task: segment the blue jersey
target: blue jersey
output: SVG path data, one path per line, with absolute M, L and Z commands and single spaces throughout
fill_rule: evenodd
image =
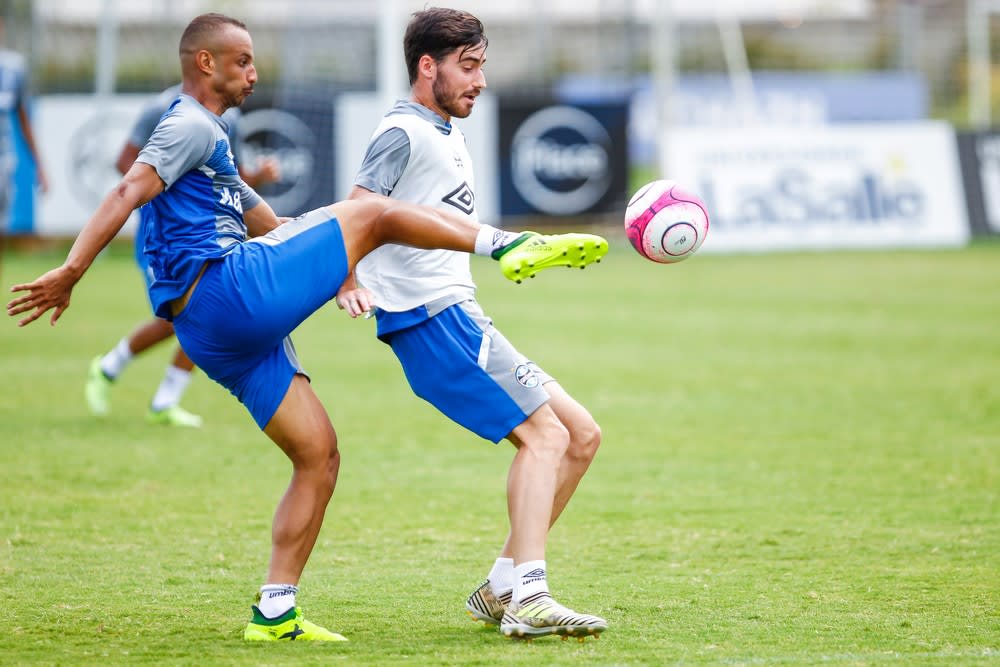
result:
M 181 93 L 181 83 L 166 89 L 144 106 L 134 124 L 126 142 L 141 150 L 147 142 L 161 119 Z M 136 262 L 143 276 L 147 293 L 154 279 L 144 252 L 146 231 L 142 216 L 140 216 L 135 235 L 134 249 Z M 233 150 L 234 158 L 239 168 L 238 133 L 237 126 L 242 113 L 238 107 L 232 107 L 221 114 L 221 119 L 226 123 L 230 146 Z
M 149 139 L 164 114 L 181 93 L 181 85 L 177 84 L 166 89 L 159 94 L 150 102 L 144 106 L 134 124 L 127 140 L 131 144 L 141 149 Z M 237 146 L 238 142 L 238 123 L 242 115 L 241 110 L 237 107 L 229 108 L 221 115 L 221 119 L 226 123 L 230 144 L 238 166 L 240 162 L 240 154 Z
M 259 204 L 261 199 L 239 176 L 234 160 L 225 123 L 190 96 L 181 94 L 167 110 L 135 161 L 151 165 L 165 184 L 165 190 L 139 210 L 144 231 L 143 248 L 153 279 L 148 291 L 156 316 L 170 319 L 170 302 L 184 294 L 193 282 L 204 262 L 222 257 L 235 245 L 248 239 L 242 212 Z

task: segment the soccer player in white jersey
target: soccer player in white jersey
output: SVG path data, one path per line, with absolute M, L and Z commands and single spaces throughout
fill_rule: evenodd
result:
M 445 248 L 494 256 L 507 276 L 525 275 L 552 265 L 584 266 L 595 258 L 595 246 L 607 244 L 599 236 L 570 234 L 555 236 L 506 232 L 437 210 L 384 198 L 338 202 L 287 221 L 280 221 L 270 207 L 239 177 L 220 115 L 252 94 L 257 79 L 252 40 L 243 22 L 212 12 L 193 19 L 180 39 L 182 90 L 121 182 L 104 198 L 75 241 L 64 263 L 29 283 L 12 286 L 12 292 L 27 292 L 7 303 L 8 315 L 28 314 L 18 323 L 24 327 L 52 309 L 52 325 L 69 306 L 72 290 L 101 250 L 113 239 L 137 205 L 148 219 L 145 249 L 154 276 L 148 292 L 156 315 L 173 321 L 177 338 L 195 364 L 244 404 L 259 427 L 291 459 L 292 479 L 274 514 L 269 568 L 243 636 L 252 641 L 305 640 L 342 641 L 345 637 L 305 620 L 296 604 L 299 579 L 318 536 L 339 472 L 340 457 L 335 430 L 298 360 L 289 335 L 306 318 L 333 298 L 358 260 L 382 244 L 393 242 L 428 248 Z
M 0 47 L 0 260 L 4 249 L 4 238 L 8 228 L 9 210 L 12 198 L 14 152 L 11 119 L 16 119 L 23 139 L 34 161 L 37 182 L 41 191 L 45 192 L 48 186 L 46 177 L 35 142 L 26 102 L 26 86 L 27 72 L 24 56 L 14 51 Z M 0 17 L 0 43 L 3 35 L 3 23 Z
M 476 302 L 468 255 L 447 250 L 426 250 L 386 244 L 365 257 L 339 292 L 338 304 L 354 317 L 375 307 L 378 337 L 392 347 L 414 392 L 459 424 L 494 443 L 506 438 L 516 448 L 507 483 L 510 532 L 485 582 L 468 599 L 466 606 L 475 619 L 500 626 L 501 633 L 515 638 L 552 634 L 583 637 L 601 633 L 608 625 L 601 617 L 576 613 L 555 602 L 548 589 L 545 547 L 549 528 L 562 512 L 596 453 L 602 433 L 592 416 L 549 375 L 517 350 L 495 327 Z M 462 132 L 450 121 L 469 116 L 486 82 L 483 71 L 488 43 L 481 22 L 468 12 L 432 7 L 414 14 L 404 36 L 404 51 L 411 87 L 411 99 L 397 102 L 376 129 L 349 198 L 361 200 L 378 195 L 427 205 L 477 221 L 472 163 Z
M 109 351 L 94 358 L 89 365 L 84 395 L 89 409 L 95 416 L 104 416 L 110 412 L 110 389 L 134 358 L 174 335 L 173 324 L 166 319 L 154 317 L 135 328 L 128 336 L 124 337 Z M 178 346 L 151 401 L 147 415 L 148 421 L 154 424 L 200 428 L 203 418 L 181 407 L 180 401 L 190 382 L 195 365 L 179 345 Z M 152 134 L 163 115 L 182 91 L 179 83 L 165 90 L 143 107 L 116 161 L 116 167 L 123 176 L 127 172 Z M 238 125 L 241 114 L 239 107 L 232 107 L 222 114 L 240 176 L 252 189 L 275 181 L 280 177 L 277 161 L 272 158 L 263 161 L 252 169 L 242 163 L 237 149 Z M 148 288 L 153 277 L 144 250 L 145 227 L 141 220 L 135 236 L 135 258 Z

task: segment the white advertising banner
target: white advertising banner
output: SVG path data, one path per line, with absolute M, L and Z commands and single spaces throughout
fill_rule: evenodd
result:
M 961 246 L 969 240 L 970 233 L 953 128 L 947 123 L 931 121 L 907 124 L 853 125 L 811 127 L 719 129 L 689 128 L 668 133 L 665 156 L 670 178 L 685 185 L 705 199 L 712 225 L 702 251 L 754 251 L 804 249 Z
M 34 228 L 35 233 L 44 236 L 75 236 L 103 198 L 121 178 L 115 167 L 115 162 L 142 107 L 152 97 L 148 95 L 119 95 L 103 98 L 92 95 L 55 95 L 38 97 L 35 120 L 35 137 L 46 167 L 50 183 L 49 192 L 38 197 Z M 134 221 L 130 221 L 123 233 L 130 235 L 134 233 Z

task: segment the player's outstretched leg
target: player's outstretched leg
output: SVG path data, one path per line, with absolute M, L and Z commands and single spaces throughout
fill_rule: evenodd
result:
M 607 621 L 597 616 L 578 613 L 557 603 L 546 590 L 508 606 L 501 620 L 500 630 L 506 637 L 529 639 L 553 634 L 565 637 L 578 637 L 581 641 L 588 636 L 596 637 L 608 627 Z
M 490 256 L 499 261 L 505 276 L 518 283 L 542 270 L 557 266 L 582 268 L 601 259 L 609 249 L 606 239 L 592 234 L 575 234 L 543 235 L 533 232 L 508 232 L 468 220 L 438 209 L 372 196 L 360 200 L 342 201 L 326 207 L 327 213 L 340 221 L 349 266 L 353 268 L 357 261 L 383 243 L 397 243 L 425 249 L 441 248 Z
M 494 594 L 488 578 L 468 597 L 466 604 L 466 610 L 473 619 L 489 625 L 499 625 L 507 607 L 511 603 L 512 590 L 498 596 Z
M 533 278 L 539 271 L 554 267 L 584 268 L 591 263 L 599 263 L 608 250 L 608 242 L 602 237 L 590 234 L 571 233 L 555 235 L 543 235 L 532 232 L 524 232 L 512 242 L 492 252 L 493 258 L 499 261 L 501 270 L 505 277 L 518 283 L 527 278 Z

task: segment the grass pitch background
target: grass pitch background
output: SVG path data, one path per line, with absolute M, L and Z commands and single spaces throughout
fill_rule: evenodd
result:
M 111 251 L 93 266 L 57 327 L 0 325 L 0 661 L 4 664 L 343 664 L 347 665 L 1000 664 L 1000 244 L 981 244 L 961 251 L 702 256 L 677 266 L 657 266 L 639 259 L 619 237 L 604 264 L 584 272 L 553 271 L 519 287 L 505 282 L 487 260 L 474 260 L 481 301 L 503 331 L 593 411 L 604 430 L 603 448 L 549 541 L 552 591 L 568 605 L 608 617 L 612 629 L 598 642 L 511 642 L 468 621 L 463 600 L 485 575 L 506 531 L 504 482 L 513 448 L 485 443 L 447 421 L 409 392 L 393 354 L 373 337 L 374 322 L 352 321 L 330 305 L 299 328 L 295 343 L 338 430 L 344 458 L 339 485 L 300 588 L 307 616 L 350 637 L 348 645 L 245 645 L 239 637 L 268 558 L 271 513 L 289 478 L 289 465 L 229 394 L 199 374 L 184 403 L 207 419 L 200 432 L 146 426 L 143 413 L 172 350 L 169 344 L 137 360 L 115 387 L 113 416 L 99 421 L 87 416 L 81 393 L 87 362 L 149 315 L 127 247 Z M 62 260 L 61 253 L 5 257 L 2 285 L 28 280 Z

